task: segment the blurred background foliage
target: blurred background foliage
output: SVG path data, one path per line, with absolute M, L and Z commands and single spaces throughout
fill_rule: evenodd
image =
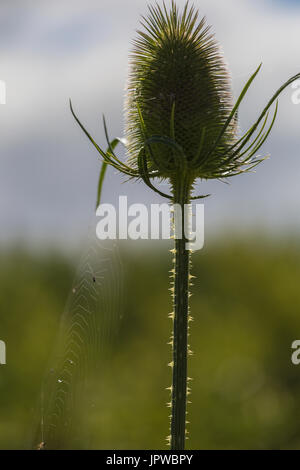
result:
M 273 449 L 300 448 L 300 368 L 291 364 L 291 343 L 300 336 L 300 288 L 300 243 L 290 238 L 273 241 L 258 235 L 247 239 L 227 237 L 227 241 L 219 239 L 193 257 L 193 273 L 196 277 L 191 298 L 191 309 L 194 321 L 191 325 L 190 344 L 194 354 L 189 363 L 189 375 L 193 378 L 191 402 L 188 408 L 190 438 L 187 442 L 187 449 Z M 167 343 L 172 327 L 168 317 L 171 307 L 168 272 L 171 265 L 171 255 L 157 244 L 153 248 L 121 249 L 125 288 L 122 320 L 99 362 L 101 366 L 90 383 L 90 400 L 97 405 L 74 410 L 81 417 L 80 437 L 75 444 L 70 441 L 66 444 L 61 430 L 62 448 L 165 449 L 169 410 L 166 406 L 170 393 L 165 388 L 171 385 L 171 374 L 167 364 L 171 359 L 171 350 Z M 7 365 L 0 367 L 0 445 L 1 449 L 30 448 L 38 444 L 41 439 L 36 433 L 37 424 L 41 419 L 40 397 L 42 384 L 53 348 L 66 299 L 71 288 L 77 261 L 54 251 L 35 253 L 16 247 L 0 254 L 0 299 L 1 321 L 0 336 L 7 344 Z

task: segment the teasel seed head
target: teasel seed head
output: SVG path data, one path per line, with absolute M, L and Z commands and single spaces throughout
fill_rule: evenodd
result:
M 206 168 L 205 156 L 215 161 L 218 168 L 218 155 L 221 155 L 233 145 L 236 139 L 236 122 L 234 118 L 226 129 L 213 153 L 209 157 L 209 151 L 216 141 L 232 109 L 233 101 L 228 70 L 223 59 L 220 48 L 206 23 L 204 18 L 198 21 L 199 12 L 187 2 L 181 14 L 173 0 L 170 11 L 163 5 L 149 6 L 149 17 L 143 17 L 142 28 L 134 42 L 134 47 L 131 58 L 125 110 L 129 161 L 133 166 L 137 166 L 137 157 L 147 138 L 158 136 L 172 139 L 182 151 L 182 155 L 175 157 L 176 147 L 155 140 L 146 150 L 147 161 L 149 170 L 157 170 L 162 177 L 168 177 L 178 169 L 177 158 L 185 158 L 187 169 L 196 177 L 210 177 L 210 167 Z
M 263 109 L 254 124 L 242 135 L 238 135 L 237 119 L 239 107 L 249 88 L 260 70 L 261 64 L 246 83 L 233 106 L 229 75 L 219 47 L 204 19 L 200 20 L 198 12 L 188 1 L 180 13 L 173 0 L 169 11 L 164 3 L 149 7 L 149 16 L 143 17 L 142 28 L 134 42 L 125 101 L 126 134 L 124 139 L 117 138 L 110 140 L 105 119 L 103 118 L 105 136 L 108 146 L 106 151 L 102 150 L 77 117 L 70 102 L 71 112 L 79 125 L 104 160 L 99 179 L 96 207 L 98 207 L 106 168 L 108 164 L 130 178 L 144 181 L 147 186 L 165 198 L 173 200 L 173 194 L 165 194 L 151 182 L 156 178 L 167 179 L 171 183 L 172 193 L 179 179 L 192 190 L 195 179 L 225 179 L 251 170 L 268 157 L 259 155 L 258 151 L 266 141 L 274 125 L 278 109 L 277 99 L 283 90 L 300 77 L 299 73 L 287 80 L 274 94 Z M 126 163 L 119 159 L 114 152 L 119 143 L 125 145 L 128 157 Z M 270 107 L 276 102 L 275 108 L 269 124 Z M 206 195 L 191 196 L 191 199 L 201 199 Z

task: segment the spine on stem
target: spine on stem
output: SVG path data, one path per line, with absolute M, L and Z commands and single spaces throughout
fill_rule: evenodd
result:
M 190 262 L 190 251 L 186 249 L 186 230 L 188 230 L 190 225 L 190 212 L 185 210 L 185 206 L 190 204 L 191 185 L 181 174 L 173 185 L 173 193 L 174 197 L 173 201 L 175 210 L 174 217 L 175 238 L 174 261 L 174 284 L 172 288 L 173 296 L 173 334 L 172 338 L 173 352 L 172 369 L 173 375 L 171 391 L 172 393 L 171 406 L 172 410 L 171 419 L 171 431 L 170 442 L 172 450 L 184 450 L 186 435 L 186 418 L 187 388 L 188 378 L 187 374 L 188 342 L 189 304 Z M 181 208 L 177 214 L 176 210 L 176 206 Z

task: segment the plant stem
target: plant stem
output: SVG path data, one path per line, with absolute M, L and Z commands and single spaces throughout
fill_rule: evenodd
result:
M 187 368 L 188 346 L 189 283 L 190 253 L 186 248 L 185 228 L 189 222 L 185 215 L 184 206 L 190 203 L 190 199 L 191 185 L 181 173 L 173 186 L 174 204 L 179 204 L 181 208 L 181 220 L 175 220 L 175 233 L 177 233 L 178 227 L 182 232 L 181 238 L 175 238 L 175 254 L 174 293 L 174 315 L 173 338 L 173 368 L 172 401 L 171 436 L 171 450 L 184 450 L 186 434 L 186 408 L 187 386 Z M 176 224 L 181 224 L 181 227 L 176 226 Z

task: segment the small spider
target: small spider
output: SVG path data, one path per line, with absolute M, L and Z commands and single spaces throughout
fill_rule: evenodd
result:
M 38 450 L 45 450 L 46 444 L 46 443 L 42 441 L 42 442 L 38 444 L 37 449 Z

